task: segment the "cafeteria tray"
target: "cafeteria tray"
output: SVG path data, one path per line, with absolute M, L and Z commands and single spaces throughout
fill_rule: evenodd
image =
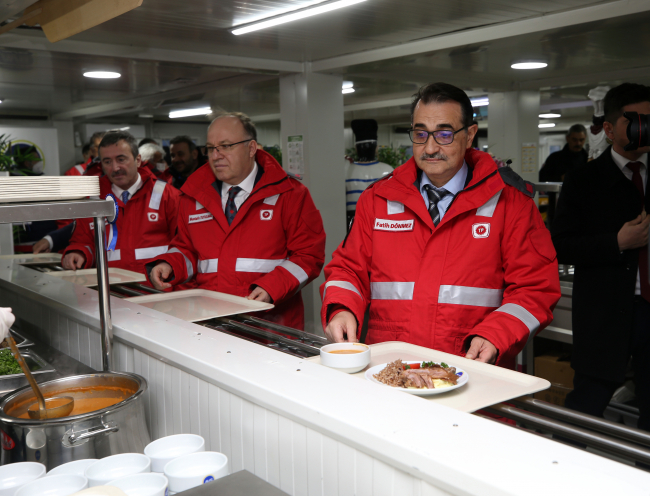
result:
M 7 255 L 0 255 L 0 260 L 14 260 L 23 265 L 36 264 L 56 263 L 61 261 L 62 255 L 58 253 L 41 253 L 37 254 L 31 253 L 23 253 L 25 254 Z
M 246 298 L 208 290 L 194 289 L 182 291 L 126 298 L 126 300 L 189 322 L 195 322 L 219 317 L 266 310 L 274 308 L 273 304 L 250 300 Z
M 387 363 L 400 359 L 404 361 L 426 361 L 445 362 L 452 366 L 456 366 L 466 371 L 470 379 L 465 386 L 442 394 L 431 396 L 420 396 L 423 400 L 435 402 L 465 412 L 474 412 L 483 408 L 515 398 L 550 388 L 550 382 L 544 379 L 496 366 L 483 363 L 435 350 L 399 341 L 392 341 L 370 345 L 371 359 L 369 366 L 351 376 L 368 382 L 364 375 L 367 369 L 376 365 Z M 320 363 L 320 356 L 315 356 L 304 360 Z
M 69 270 L 53 272 L 47 272 L 48 275 L 62 279 L 73 283 L 87 287 L 98 286 L 97 277 L 97 268 L 85 269 L 73 271 Z M 139 273 L 123 269 L 113 267 L 109 267 L 108 271 L 109 277 L 109 284 L 120 284 L 138 282 L 145 282 L 146 278 L 144 274 Z
M 30 351 L 26 351 L 22 350 L 21 353 L 33 375 L 50 372 L 54 372 L 55 370 L 50 364 L 46 362 L 38 355 Z M 0 381 L 17 378 L 24 377 L 24 373 L 16 374 L 0 375 Z

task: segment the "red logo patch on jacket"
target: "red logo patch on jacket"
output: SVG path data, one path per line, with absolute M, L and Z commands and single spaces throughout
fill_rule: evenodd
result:
M 488 238 L 490 231 L 490 223 L 480 223 L 476 224 L 473 224 L 472 229 L 472 234 L 474 238 Z
M 273 215 L 273 210 L 261 210 L 260 213 L 260 219 L 263 220 L 267 221 L 272 219 Z
M 159 218 L 158 213 L 153 212 L 149 212 L 148 215 L 148 220 L 152 222 L 158 221 Z

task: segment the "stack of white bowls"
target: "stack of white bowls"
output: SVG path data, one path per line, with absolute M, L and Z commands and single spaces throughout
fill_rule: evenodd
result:
M 145 454 L 129 453 L 109 456 L 100 460 L 92 459 L 73 461 L 57 467 L 45 475 L 45 465 L 33 462 L 20 462 L 0 467 L 0 496 L 98 496 L 102 495 L 119 496 L 166 496 L 190 489 L 223 477 L 229 474 L 228 458 L 223 453 L 205 452 L 205 441 L 201 436 L 190 434 L 180 434 L 159 439 L 146 446 Z

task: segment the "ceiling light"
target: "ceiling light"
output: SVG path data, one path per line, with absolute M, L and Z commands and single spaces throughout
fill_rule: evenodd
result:
M 554 123 L 542 123 L 538 125 L 538 128 L 550 128 L 555 127 L 556 124 Z
M 342 88 L 344 89 L 351 88 L 354 86 L 354 83 L 350 81 L 344 81 L 342 84 Z
M 548 64 L 544 62 L 521 62 L 517 63 L 513 63 L 510 68 L 523 70 L 530 69 L 538 69 L 547 67 Z
M 212 113 L 212 109 L 209 107 L 202 107 L 204 108 L 184 109 L 186 110 L 173 111 L 169 113 L 169 118 L 177 118 L 193 116 L 202 115 L 206 115 Z
M 306 8 L 298 11 L 281 15 L 270 19 L 257 22 L 232 30 L 232 34 L 240 35 L 267 28 L 328 12 L 345 7 L 360 3 L 367 0 L 341 0 L 332 2 L 324 2 L 315 6 Z
M 355 89 L 351 87 L 350 88 L 346 88 L 342 89 L 342 94 L 347 94 L 354 93 L 355 91 Z
M 150 119 L 154 117 L 154 115 L 152 114 L 138 114 L 138 117 L 144 119 Z
M 561 114 L 553 113 L 545 113 L 543 114 L 539 114 L 539 118 L 547 118 L 545 119 L 560 118 L 561 116 Z
M 480 98 L 470 99 L 470 100 L 473 107 L 487 106 L 489 103 L 489 101 L 488 97 L 478 97 Z
M 105 79 L 113 79 L 121 77 L 121 74 L 117 72 L 103 71 L 90 71 L 83 74 L 84 77 L 92 78 Z

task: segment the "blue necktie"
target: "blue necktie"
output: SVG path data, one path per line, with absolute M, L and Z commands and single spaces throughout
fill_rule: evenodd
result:
M 124 191 L 122 194 L 122 200 L 125 206 L 129 198 L 129 193 L 128 191 Z
M 226 217 L 229 225 L 231 225 L 237 212 L 237 208 L 235 202 L 235 198 L 242 189 L 238 185 L 230 188 L 228 192 L 228 199 L 226 204 L 225 211 Z
M 438 208 L 438 202 L 450 192 L 444 189 L 436 189 L 429 184 L 425 184 L 424 188 L 427 194 L 429 201 L 429 206 L 428 210 L 432 219 L 434 226 L 438 225 L 440 221 L 440 212 Z

